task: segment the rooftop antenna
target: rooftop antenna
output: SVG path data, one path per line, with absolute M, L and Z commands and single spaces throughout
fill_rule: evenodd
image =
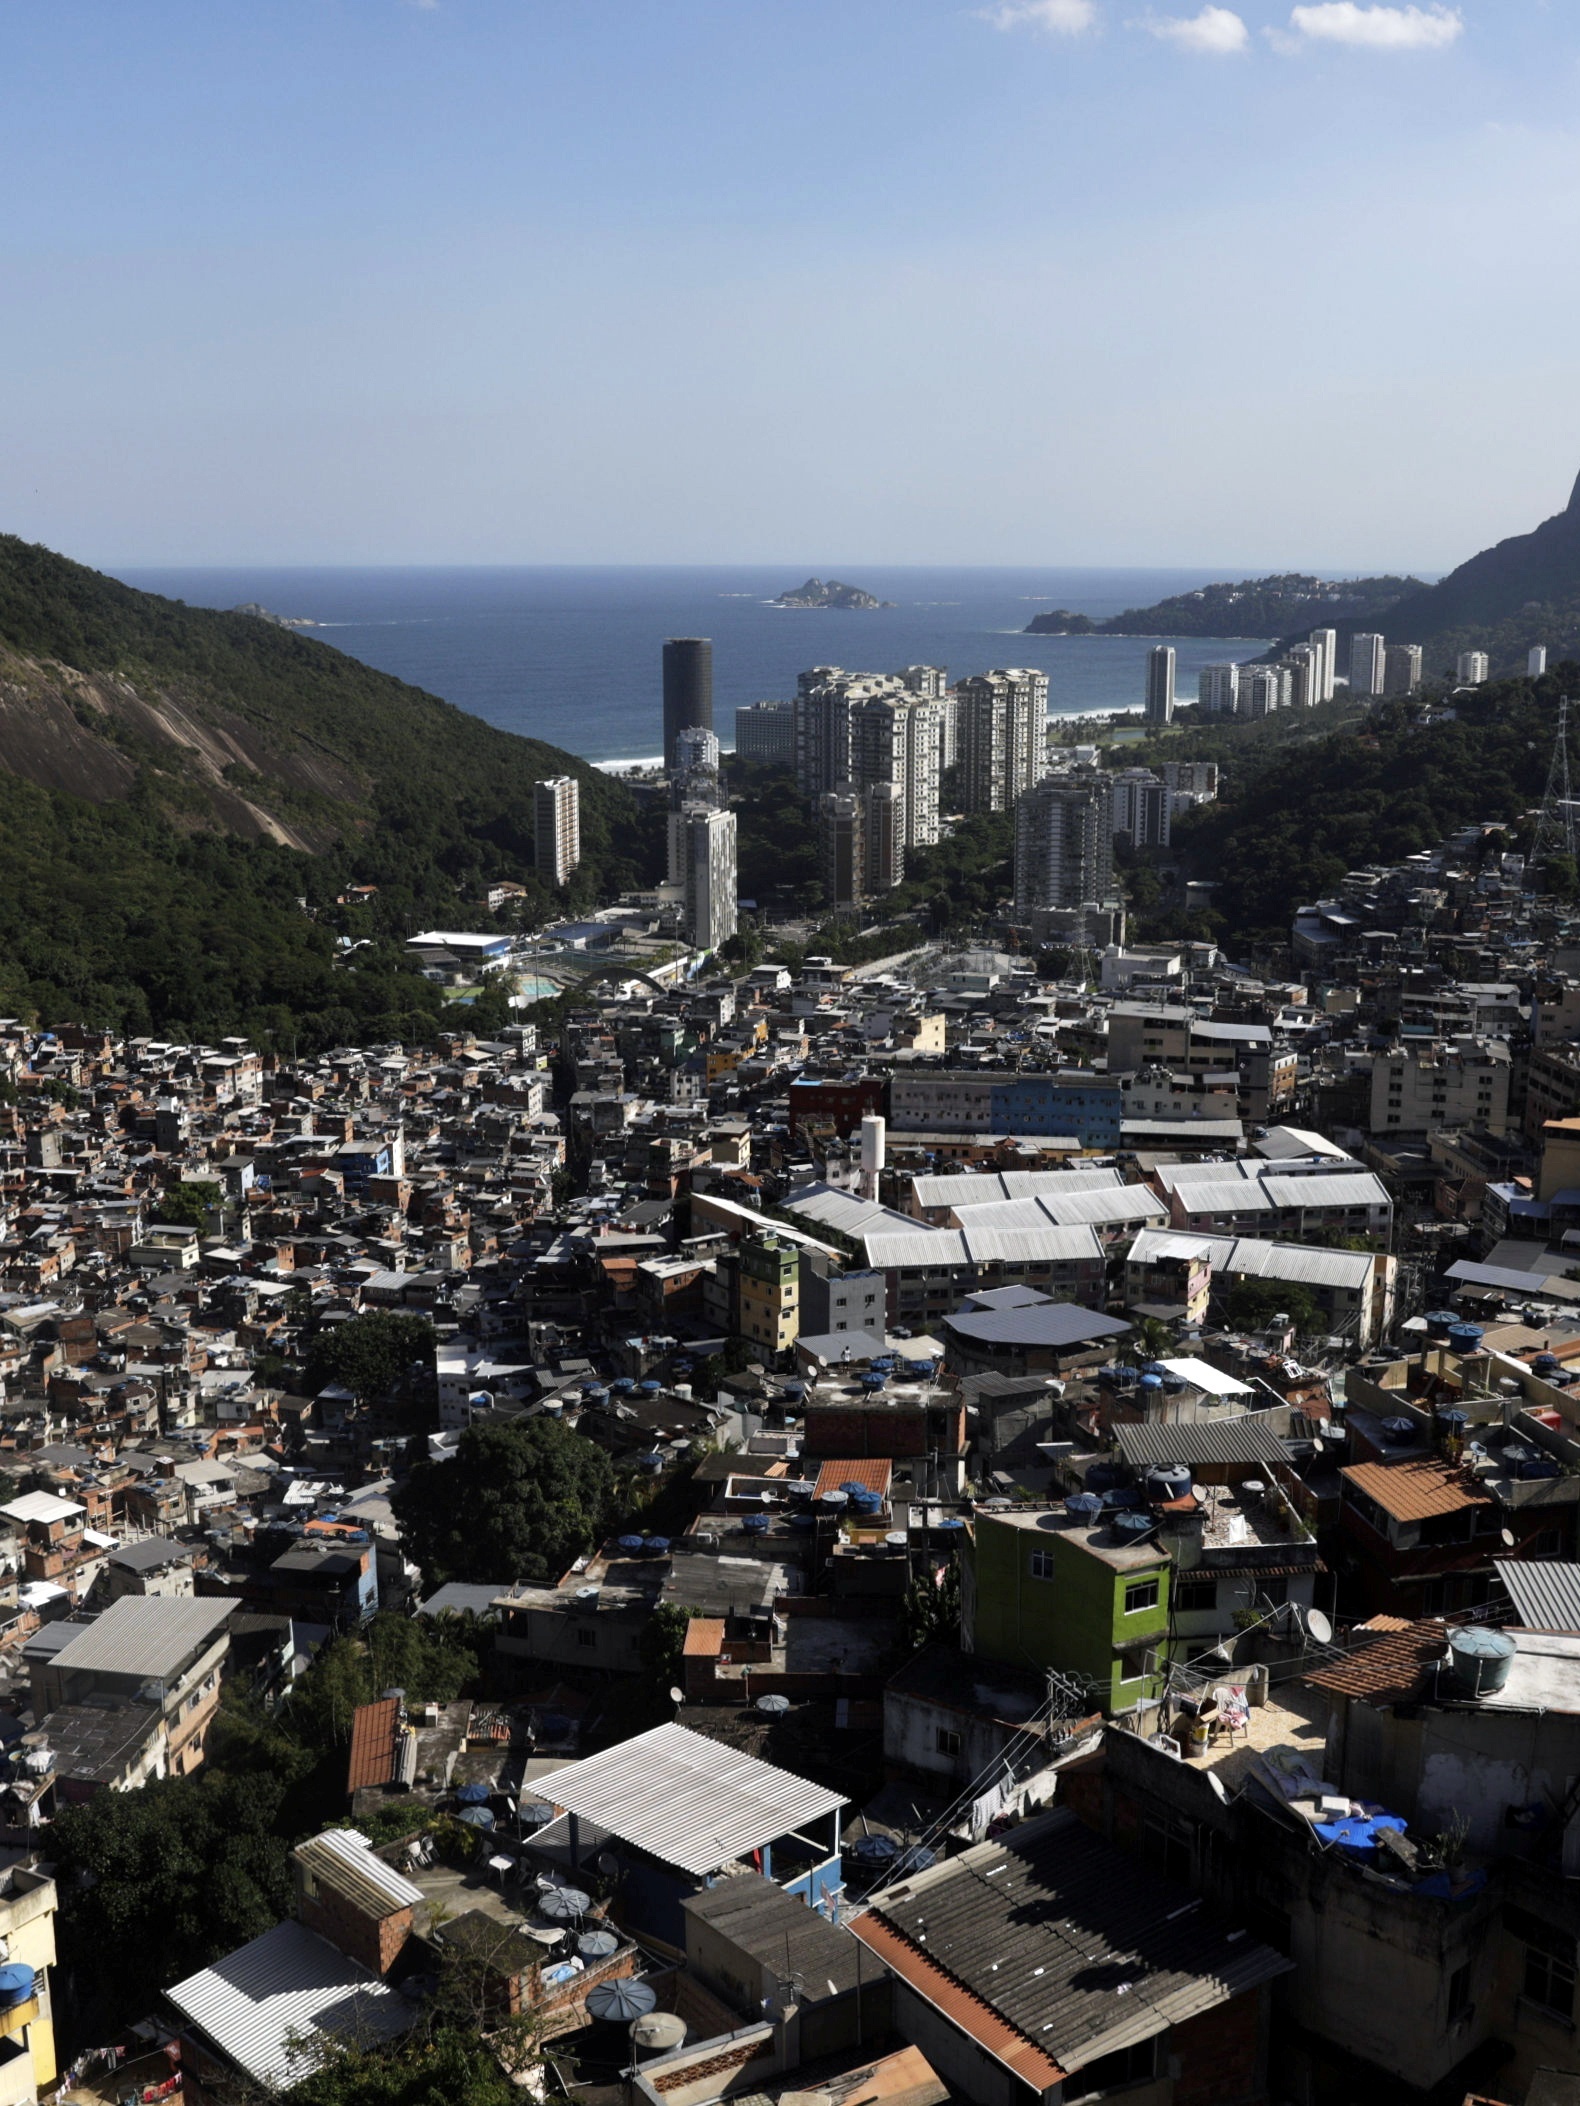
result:
M 1527 890 L 1539 890 L 1541 870 L 1548 861 L 1558 857 L 1576 858 L 1576 827 L 1567 746 L 1568 697 L 1559 700 L 1557 731 L 1545 790 L 1531 847 L 1527 877 Z

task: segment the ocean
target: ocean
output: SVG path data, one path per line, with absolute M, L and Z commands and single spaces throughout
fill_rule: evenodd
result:
M 1100 618 L 1214 581 L 1208 570 L 850 568 L 847 581 L 896 604 L 876 611 L 785 610 L 768 604 L 774 595 L 799 586 L 806 573 L 793 564 L 778 567 L 272 568 L 135 569 L 118 572 L 129 584 L 201 606 L 230 607 L 248 601 L 323 625 L 307 633 L 511 731 L 540 738 L 597 763 L 653 757 L 661 744 L 661 643 L 668 635 L 710 635 L 714 645 L 715 727 L 726 747 L 733 743 L 733 710 L 742 703 L 792 697 L 798 672 L 822 663 L 884 673 L 912 663 L 942 664 L 956 677 L 998 666 L 1031 665 L 1049 672 L 1051 714 L 1096 714 L 1141 707 L 1149 638 L 1030 637 L 1019 633 L 1035 612 L 1061 607 Z M 1215 660 L 1256 656 L 1269 639 L 1176 639 L 1178 693 L 1194 700 L 1198 668 Z

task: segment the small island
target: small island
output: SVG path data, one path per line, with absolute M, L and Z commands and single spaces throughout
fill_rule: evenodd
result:
M 832 578 L 826 582 L 814 576 L 798 588 L 778 595 L 770 604 L 781 607 L 833 609 L 842 611 L 869 610 L 892 606 L 896 603 L 881 600 L 865 591 Z
M 290 617 L 279 614 L 258 603 L 243 603 L 229 611 L 253 617 L 279 627 L 291 629 L 313 629 L 323 625 L 307 617 Z

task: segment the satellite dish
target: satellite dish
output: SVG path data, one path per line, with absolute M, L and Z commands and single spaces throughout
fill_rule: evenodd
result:
M 1316 1609 L 1306 1611 L 1305 1626 L 1308 1637 L 1318 1645 L 1329 1645 L 1333 1638 L 1333 1627 L 1327 1615 Z
M 669 1699 L 672 1703 L 681 1704 L 684 1699 L 684 1693 L 682 1689 L 672 1686 L 668 1693 Z
M 1207 1775 L 1208 1782 L 1210 1787 L 1219 1801 L 1227 1805 L 1229 1796 L 1223 1780 L 1216 1770 L 1208 1770 Z
M 1323 1452 L 1324 1446 L 1324 1439 L 1320 1436 L 1314 1436 L 1312 1442 L 1313 1452 L 1319 1454 Z
M 1516 1539 L 1512 1530 L 1505 1526 L 1500 1533 L 1500 1540 L 1503 1546 L 1508 1549 L 1513 1549 L 1516 1544 Z

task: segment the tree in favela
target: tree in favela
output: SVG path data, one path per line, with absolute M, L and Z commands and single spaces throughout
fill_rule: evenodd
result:
M 326 1326 L 315 1335 L 308 1349 L 307 1378 L 313 1394 L 333 1383 L 349 1389 L 362 1403 L 381 1401 L 398 1384 L 408 1380 L 417 1361 L 431 1366 L 434 1343 L 434 1328 L 425 1317 L 372 1310 L 340 1324 Z
M 613 1518 L 615 1483 L 611 1460 L 602 1450 L 555 1419 L 535 1418 L 476 1425 L 462 1435 L 453 1461 L 419 1463 L 391 1497 L 406 1547 L 432 1587 L 456 1580 L 482 1584 L 557 1577 L 579 1556 L 591 1551 Z
M 222 1204 L 223 1188 L 217 1181 L 180 1181 L 161 1196 L 154 1209 L 155 1216 L 160 1223 L 185 1226 L 197 1231 L 206 1231 L 213 1212 Z
M 1308 1289 L 1296 1283 L 1246 1277 L 1238 1280 L 1225 1299 L 1225 1315 L 1230 1325 L 1239 1330 L 1254 1331 L 1264 1329 L 1278 1316 L 1287 1316 L 1298 1332 L 1308 1334 L 1322 1329 L 1322 1320 L 1318 1306 Z
M 201 1968 L 268 1930 L 291 1910 L 291 1885 L 286 1846 L 274 1829 L 284 1785 L 276 1776 L 260 1772 L 239 1780 L 205 1776 L 156 1780 L 130 1792 L 104 1791 L 85 1803 L 62 1807 L 51 1824 L 48 1843 L 59 1895 L 59 2000 L 69 2009 L 74 2036 L 96 2042 L 154 2009 L 163 1986 Z

